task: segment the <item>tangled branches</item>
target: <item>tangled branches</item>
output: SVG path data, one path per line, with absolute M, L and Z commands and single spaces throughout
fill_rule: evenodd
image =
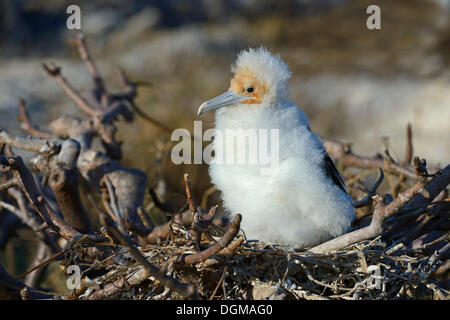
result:
M 246 239 L 240 232 L 241 215 L 237 213 L 231 218 L 217 216 L 217 205 L 206 211 L 206 202 L 202 200 L 203 207 L 197 204 L 188 175 L 184 176 L 187 209 L 174 213 L 167 212 L 170 205 L 160 201 L 153 189 L 147 190 L 147 176 L 142 170 L 125 167 L 121 162 L 122 152 L 121 143 L 116 140 L 116 122 L 120 119 L 131 122 L 136 114 L 166 132 L 172 130 L 138 109 L 135 102 L 138 87 L 146 83 L 130 81 L 122 70 L 120 76 L 124 89 L 120 92 L 110 92 L 86 45 L 83 35 L 77 32 L 74 42 L 95 86 L 85 93 L 78 92 L 55 64 L 42 64 L 45 71 L 85 115 L 84 119 L 65 115 L 51 122 L 47 131 L 33 124 L 23 100 L 19 100 L 18 111 L 22 129 L 32 137 L 24 138 L 0 129 L 0 213 L 14 215 L 35 233 L 39 240 L 34 261 L 27 271 L 15 277 L 9 275 L 0 265 L 0 298 L 17 299 L 105 299 L 114 298 L 147 299 L 387 299 L 419 298 L 443 299 L 448 297 L 449 290 L 445 283 L 449 268 L 449 200 L 446 188 L 450 182 L 450 165 L 438 171 L 427 169 L 425 160 L 415 157 L 412 166 L 412 133 L 410 125 L 407 130 L 408 143 L 405 159 L 398 164 L 386 153 L 384 157 L 363 157 L 353 154 L 349 146 L 335 141 L 325 140 L 325 147 L 344 169 L 347 184 L 353 196 L 359 195 L 359 184 L 363 184 L 364 176 L 375 168 L 380 170 L 379 177 L 363 198 L 353 204 L 360 212 L 352 231 L 313 248 L 298 250 Z M 39 290 L 39 282 L 34 275 L 56 260 L 64 271 L 73 265 L 80 266 L 81 278 L 79 285 L 68 294 Z M 166 213 L 170 221 L 155 226 L 145 209 L 144 198 L 147 191 L 151 195 L 154 205 Z M 20 156 L 13 154 L 13 148 L 34 152 L 28 167 Z M 88 184 L 90 205 L 82 202 L 80 180 Z M 385 175 L 393 194 L 380 194 Z M 348 168 L 360 168 L 358 173 L 348 173 Z

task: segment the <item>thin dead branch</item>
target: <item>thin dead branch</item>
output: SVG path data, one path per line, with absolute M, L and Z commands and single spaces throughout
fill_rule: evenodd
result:
M 414 165 L 417 177 L 417 182 L 410 188 L 401 193 L 394 201 L 386 205 L 383 198 L 379 196 L 372 197 L 376 203 L 371 224 L 368 226 L 343 235 L 310 249 L 311 252 L 320 253 L 324 253 L 343 248 L 358 242 L 376 237 L 382 233 L 382 227 L 383 221 L 392 216 L 399 210 L 418 195 L 419 197 L 430 198 L 430 192 L 436 195 L 450 183 L 450 165 L 445 168 L 440 175 L 431 180 L 436 180 L 432 185 L 429 176 L 426 169 L 426 162 L 416 157 L 414 160 Z M 410 202 L 415 204 L 415 201 Z
M 175 279 L 166 275 L 166 274 L 152 264 L 137 250 L 132 242 L 125 236 L 111 223 L 108 227 L 108 232 L 113 236 L 118 239 L 120 243 L 128 248 L 133 256 L 144 268 L 150 276 L 154 276 L 156 280 L 160 281 L 163 286 L 172 290 L 178 293 L 182 298 L 193 299 L 199 299 L 199 297 L 194 286 L 187 284 L 182 283 Z
M 407 128 L 407 140 L 405 157 L 402 163 L 402 165 L 406 165 L 410 164 L 413 156 L 413 152 L 412 133 L 412 128 L 411 123 L 408 123 Z
M 392 162 L 383 159 L 379 157 L 365 157 L 356 155 L 352 153 L 350 145 L 346 144 L 336 141 L 328 139 L 324 141 L 324 146 L 327 152 L 332 156 L 340 163 L 346 166 L 350 167 L 354 167 L 366 169 L 370 168 L 372 169 L 381 168 L 386 171 L 392 171 L 397 173 L 402 174 L 408 177 L 414 178 L 415 174 L 411 166 L 402 166 Z
M 37 299 L 35 300 L 44 299 L 53 299 L 54 297 L 53 295 L 46 293 L 40 292 L 31 288 L 27 286 L 23 283 L 19 281 L 15 280 L 6 272 L 4 268 L 0 264 L 0 299 L 5 300 L 18 300 L 22 299 L 21 290 L 25 288 L 27 289 L 27 297 L 30 299 Z
M 61 68 L 53 64 L 49 65 L 44 62 L 42 65 L 47 74 L 55 79 L 66 94 L 83 112 L 90 116 L 93 116 L 97 113 L 96 108 L 91 105 L 86 99 L 81 96 L 79 92 L 78 93 L 61 73 Z
M 189 208 L 195 220 L 195 215 L 197 214 L 198 210 L 197 206 L 193 197 L 191 186 L 190 182 L 188 178 L 188 174 L 184 174 L 184 179 L 185 187 Z
M 87 46 L 85 40 L 84 34 L 80 31 L 75 31 L 75 39 L 74 41 L 78 50 L 80 56 L 82 60 L 85 64 L 88 70 L 92 76 L 94 80 L 97 89 L 101 92 L 105 92 L 105 87 L 103 79 L 100 74 L 95 63 L 90 54 Z
M 48 258 L 49 253 L 49 249 L 46 243 L 42 241 L 40 241 L 37 246 L 31 265 L 35 266 L 38 265 L 46 259 Z M 46 268 L 42 267 L 30 273 L 25 277 L 24 282 L 28 287 L 34 288 L 38 288 L 40 285 L 40 281 L 44 272 L 45 272 Z
M 204 261 L 210 257 L 216 254 L 223 249 L 228 246 L 238 233 L 240 229 L 240 224 L 242 217 L 240 214 L 236 214 L 223 237 L 219 239 L 216 244 L 207 249 L 203 251 L 198 253 L 180 257 L 180 261 L 186 264 L 192 264 Z
M 379 186 L 383 180 L 384 176 L 383 170 L 379 167 L 379 176 L 378 178 L 372 187 L 367 193 L 367 194 L 363 199 L 356 201 L 355 200 L 353 204 L 355 208 L 361 208 L 370 205 L 373 201 L 373 197 L 376 193 L 376 191 Z
M 19 98 L 19 112 L 18 119 L 21 123 L 21 129 L 33 136 L 38 138 L 49 139 L 53 139 L 55 138 L 53 134 L 49 132 L 43 130 L 33 125 L 31 121 L 27 110 L 25 106 L 25 102 L 23 98 Z

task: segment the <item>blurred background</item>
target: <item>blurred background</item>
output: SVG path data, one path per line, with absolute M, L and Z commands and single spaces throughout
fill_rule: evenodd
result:
M 41 62 L 56 62 L 73 85 L 81 91 L 94 85 L 75 48 L 66 42 L 74 36 L 66 27 L 66 8 L 73 3 L 81 7 L 81 26 L 92 54 L 110 90 L 119 89 L 118 68 L 123 68 L 131 79 L 149 81 L 152 86 L 140 88 L 137 103 L 144 112 L 171 127 L 192 130 L 198 106 L 205 100 L 225 91 L 229 84 L 231 64 L 240 50 L 253 46 L 265 46 L 282 57 L 292 71 L 290 99 L 306 110 L 314 130 L 323 137 L 351 142 L 355 153 L 370 156 L 383 151 L 388 143 L 391 155 L 398 160 L 403 158 L 406 142 L 406 125 L 411 122 L 413 130 L 414 154 L 427 159 L 429 163 L 445 165 L 450 158 L 450 0 L 397 0 L 393 1 L 311 0 L 282 1 L 272 0 L 215 0 L 118 1 L 2 0 L 0 4 L 0 127 L 17 134 L 23 134 L 16 121 L 18 96 L 25 99 L 33 122 L 43 127 L 63 114 L 83 115 L 41 67 Z M 166 200 L 172 201 L 177 193 L 183 194 L 183 173 L 188 171 L 199 197 L 211 186 L 205 166 L 175 166 L 168 161 L 167 142 L 170 136 L 137 116 L 133 124 L 120 122 L 118 136 L 123 142 L 124 164 L 147 172 L 149 186 L 157 188 Z M 381 30 L 367 30 L 366 25 L 366 8 L 374 3 L 381 8 Z M 203 129 L 212 126 L 212 114 L 205 114 Z M 210 202 L 218 200 L 216 194 Z

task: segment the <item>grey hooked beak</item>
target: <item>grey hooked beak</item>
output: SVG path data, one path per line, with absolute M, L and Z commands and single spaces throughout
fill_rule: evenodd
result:
M 198 110 L 198 116 L 206 112 L 224 107 L 233 106 L 239 104 L 246 99 L 252 98 L 247 96 L 238 94 L 232 90 L 229 90 L 224 93 L 201 104 Z

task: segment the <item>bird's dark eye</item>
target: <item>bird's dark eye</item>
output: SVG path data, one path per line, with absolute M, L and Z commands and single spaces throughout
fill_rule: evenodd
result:
M 251 93 L 255 90 L 254 89 L 253 87 L 249 87 L 245 90 L 249 93 Z

